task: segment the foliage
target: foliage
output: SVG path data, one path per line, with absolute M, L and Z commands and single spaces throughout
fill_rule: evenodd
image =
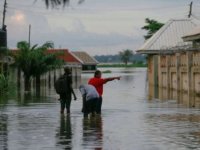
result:
M 121 58 L 121 59 L 125 64 L 126 65 L 127 65 L 129 61 L 131 56 L 133 55 L 133 51 L 128 49 L 125 50 L 120 52 L 119 53 L 119 54 Z
M 8 50 L 6 47 L 0 47 L 0 57 L 7 54 Z
M 152 19 L 147 18 L 146 17 L 145 22 L 147 25 L 143 26 L 144 27 L 140 28 L 149 31 L 146 33 L 148 34 L 144 36 L 145 40 L 149 39 L 152 35 L 158 31 L 164 24 Z
M 11 95 L 15 93 L 13 92 L 16 90 L 14 90 L 16 86 L 15 86 L 13 82 L 9 81 L 8 77 L 6 77 L 2 74 L 0 74 L 0 95 L 1 97 L 4 96 L 11 94 Z
M 66 7 L 64 6 L 69 5 L 70 1 L 71 0 L 45 0 L 45 3 L 48 9 L 50 5 L 52 8 L 56 8 L 54 7 L 58 8 L 56 7 L 61 6 Z M 84 2 L 84 0 L 78 0 L 78 4 L 80 4 Z
M 95 55 L 94 57 L 98 62 L 103 63 L 120 63 L 121 61 L 121 59 L 119 54 L 114 54 L 116 55 Z M 146 63 L 146 56 L 143 54 L 136 54 L 138 53 L 134 54 L 130 57 L 130 62 L 133 62 L 134 60 L 135 63 L 140 62 Z
M 31 73 L 33 77 L 39 76 L 55 68 L 60 67 L 63 63 L 64 62 L 60 59 L 57 59 L 57 55 L 60 55 L 60 53 L 57 53 L 49 54 L 46 52 L 48 48 L 52 48 L 53 46 L 53 44 L 48 42 L 46 43 L 40 47 L 38 47 L 34 52 L 33 50 L 32 57 L 32 65 L 31 67 L 32 73 Z
M 49 42 L 47 42 L 41 46 L 35 45 L 31 47 L 28 42 L 24 41 L 22 41 L 17 43 L 17 48 L 20 50 L 15 54 L 13 54 L 13 56 L 15 60 L 15 64 L 19 70 L 20 69 L 24 73 L 25 83 L 25 90 L 28 91 L 30 90 L 30 81 L 31 77 L 37 77 L 49 71 L 50 70 L 55 68 L 58 67 L 63 64 L 63 61 L 57 58 L 57 55 L 61 55 L 59 53 L 49 54 L 47 53 L 47 49 L 53 47 L 53 43 Z
M 0 95 L 2 95 L 7 92 L 8 86 L 8 82 L 4 75 L 2 74 L 0 74 Z
M 106 70 L 101 72 L 105 74 L 106 73 L 111 73 L 113 71 L 109 70 Z
M 112 67 L 121 68 L 127 67 L 125 68 L 130 67 L 147 67 L 147 65 L 143 63 L 135 63 L 133 64 L 126 64 L 128 65 L 122 64 L 98 64 L 98 67 L 103 67 L 107 68 L 108 67 L 109 68 L 111 67 L 114 68 Z

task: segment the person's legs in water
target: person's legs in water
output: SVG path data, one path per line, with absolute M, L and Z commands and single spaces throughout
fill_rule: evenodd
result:
M 101 114 L 101 110 L 102 102 L 102 97 L 99 97 L 96 103 L 96 112 L 97 114 Z
M 61 106 L 60 111 L 61 114 L 64 114 L 65 106 L 66 101 L 65 103 L 66 100 L 62 99 L 61 99 L 60 102 Z
M 88 118 L 88 114 L 90 113 L 90 100 L 89 100 L 85 101 L 84 115 L 84 118 Z
M 86 97 L 84 95 L 82 98 L 82 108 L 81 112 L 84 113 L 85 109 L 86 101 Z
M 71 95 L 67 95 L 66 102 L 66 112 L 68 116 L 70 113 L 71 99 Z
M 88 106 L 87 108 L 86 98 L 87 97 L 83 96 L 83 100 L 82 109 L 83 117 L 86 118 L 88 117 L 88 108 L 87 110 Z
M 96 106 L 98 98 L 95 98 L 91 100 L 91 107 L 90 105 L 91 112 L 91 116 L 93 116 L 94 118 L 96 110 Z
M 60 94 L 60 102 L 61 106 L 60 111 L 61 114 L 64 114 L 64 112 L 66 104 L 66 94 Z

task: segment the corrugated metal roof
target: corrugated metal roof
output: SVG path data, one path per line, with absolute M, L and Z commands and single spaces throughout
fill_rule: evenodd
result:
M 97 64 L 98 63 L 96 59 L 95 59 L 87 53 L 82 51 L 77 51 L 75 52 L 70 52 L 73 54 L 83 63 L 81 64 Z
M 200 26 L 199 26 L 197 27 L 196 27 L 189 32 L 185 35 L 182 37 L 184 41 L 191 41 L 195 40 L 200 39 L 199 35 L 200 37 Z
M 171 20 L 170 20 L 159 30 L 149 39 L 146 41 L 138 51 L 139 52 L 145 51 L 148 50 L 148 51 L 151 50 L 165 50 L 174 47 L 178 46 L 184 43 L 182 37 L 197 25 L 190 19 L 179 19 L 177 20 L 173 19 Z

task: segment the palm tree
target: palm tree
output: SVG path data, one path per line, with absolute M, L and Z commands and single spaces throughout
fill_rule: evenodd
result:
M 15 53 L 13 56 L 15 60 L 15 64 L 19 70 L 21 70 L 24 74 L 24 79 L 25 91 L 30 91 L 30 85 L 31 73 L 32 57 L 32 52 L 36 47 L 36 45 L 35 45 L 32 47 L 30 47 L 29 43 L 25 41 L 22 41 L 17 43 L 17 47 L 19 50 L 16 55 Z
M 45 3 L 48 9 L 50 5 L 52 8 L 59 6 L 63 5 L 62 6 L 64 7 L 70 3 L 70 0 L 45 0 Z M 85 1 L 83 0 L 79 0 L 78 3 L 79 4 L 83 3 Z
M 121 58 L 121 59 L 125 64 L 126 65 L 127 65 L 129 61 L 131 56 L 133 55 L 133 51 L 128 49 L 125 50 L 120 52 L 119 53 L 119 54 Z
M 57 57 L 55 57 L 59 54 L 48 54 L 46 53 L 47 49 L 52 47 L 53 45 L 53 44 L 48 42 L 39 47 L 36 45 L 35 45 L 31 47 L 29 43 L 25 41 L 22 41 L 17 43 L 17 48 L 20 50 L 14 55 L 13 55 L 15 59 L 15 64 L 24 74 L 24 79 L 25 91 L 30 91 L 31 83 L 31 81 L 30 83 L 32 77 L 36 77 L 38 84 L 40 83 L 39 78 L 40 80 L 40 75 L 41 75 L 49 71 L 49 70 L 58 66 L 61 65 L 62 60 L 57 59 Z
M 164 24 L 152 19 L 147 18 L 146 17 L 145 22 L 147 25 L 143 26 L 144 27 L 140 28 L 149 31 L 146 33 L 148 34 L 144 36 L 145 40 L 149 39 L 152 35 L 158 31 Z
M 47 52 L 48 48 L 53 48 L 53 43 L 49 42 L 46 43 L 42 45 L 43 46 L 36 48 L 38 49 L 34 51 L 32 55 L 33 55 L 32 72 L 33 77 L 37 78 L 36 79 L 36 87 L 37 91 L 39 91 L 40 85 L 40 76 L 46 73 L 51 70 L 61 66 L 64 63 L 63 60 L 59 59 L 56 57 L 62 53 L 54 53 L 48 54 Z

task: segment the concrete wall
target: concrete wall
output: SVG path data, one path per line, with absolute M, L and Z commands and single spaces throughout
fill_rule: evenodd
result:
M 186 104 L 186 105 L 195 107 L 196 106 L 200 106 L 200 98 L 198 98 L 200 95 L 200 52 L 198 51 L 183 51 L 180 53 L 169 54 L 155 55 L 149 55 L 148 60 L 148 70 L 149 86 L 152 87 L 152 86 L 166 90 L 169 94 L 168 98 L 173 98 L 171 97 L 177 98 L 178 102 Z M 163 97 L 161 96 L 168 97 L 163 95 L 161 91 L 159 96 Z M 158 74 L 156 74 L 156 67 L 157 65 Z M 156 92 L 151 89 L 151 92 Z M 155 60 L 158 58 L 157 62 Z M 169 92 L 169 91 L 173 91 L 174 92 Z M 158 62 L 158 66 L 156 63 Z M 158 80 L 158 84 L 157 86 L 157 82 Z
M 41 92 L 42 92 L 46 91 L 44 89 L 50 88 L 48 89 L 54 88 L 54 83 L 57 78 L 64 73 L 64 70 L 62 66 L 62 68 L 54 70 L 51 71 L 45 74 L 40 77 L 41 85 Z M 19 89 L 21 89 L 23 92 L 24 86 L 24 81 L 23 72 L 18 72 L 18 70 L 14 68 L 13 68 L 11 69 L 10 70 L 10 77 L 12 81 L 16 82 L 17 85 Z M 81 66 L 76 65 L 78 66 L 73 65 L 72 68 L 72 72 L 73 88 L 78 88 L 81 82 L 81 73 L 82 71 Z M 35 83 L 35 78 L 32 78 L 31 81 L 31 90 L 34 91 L 35 89 L 36 81 Z

